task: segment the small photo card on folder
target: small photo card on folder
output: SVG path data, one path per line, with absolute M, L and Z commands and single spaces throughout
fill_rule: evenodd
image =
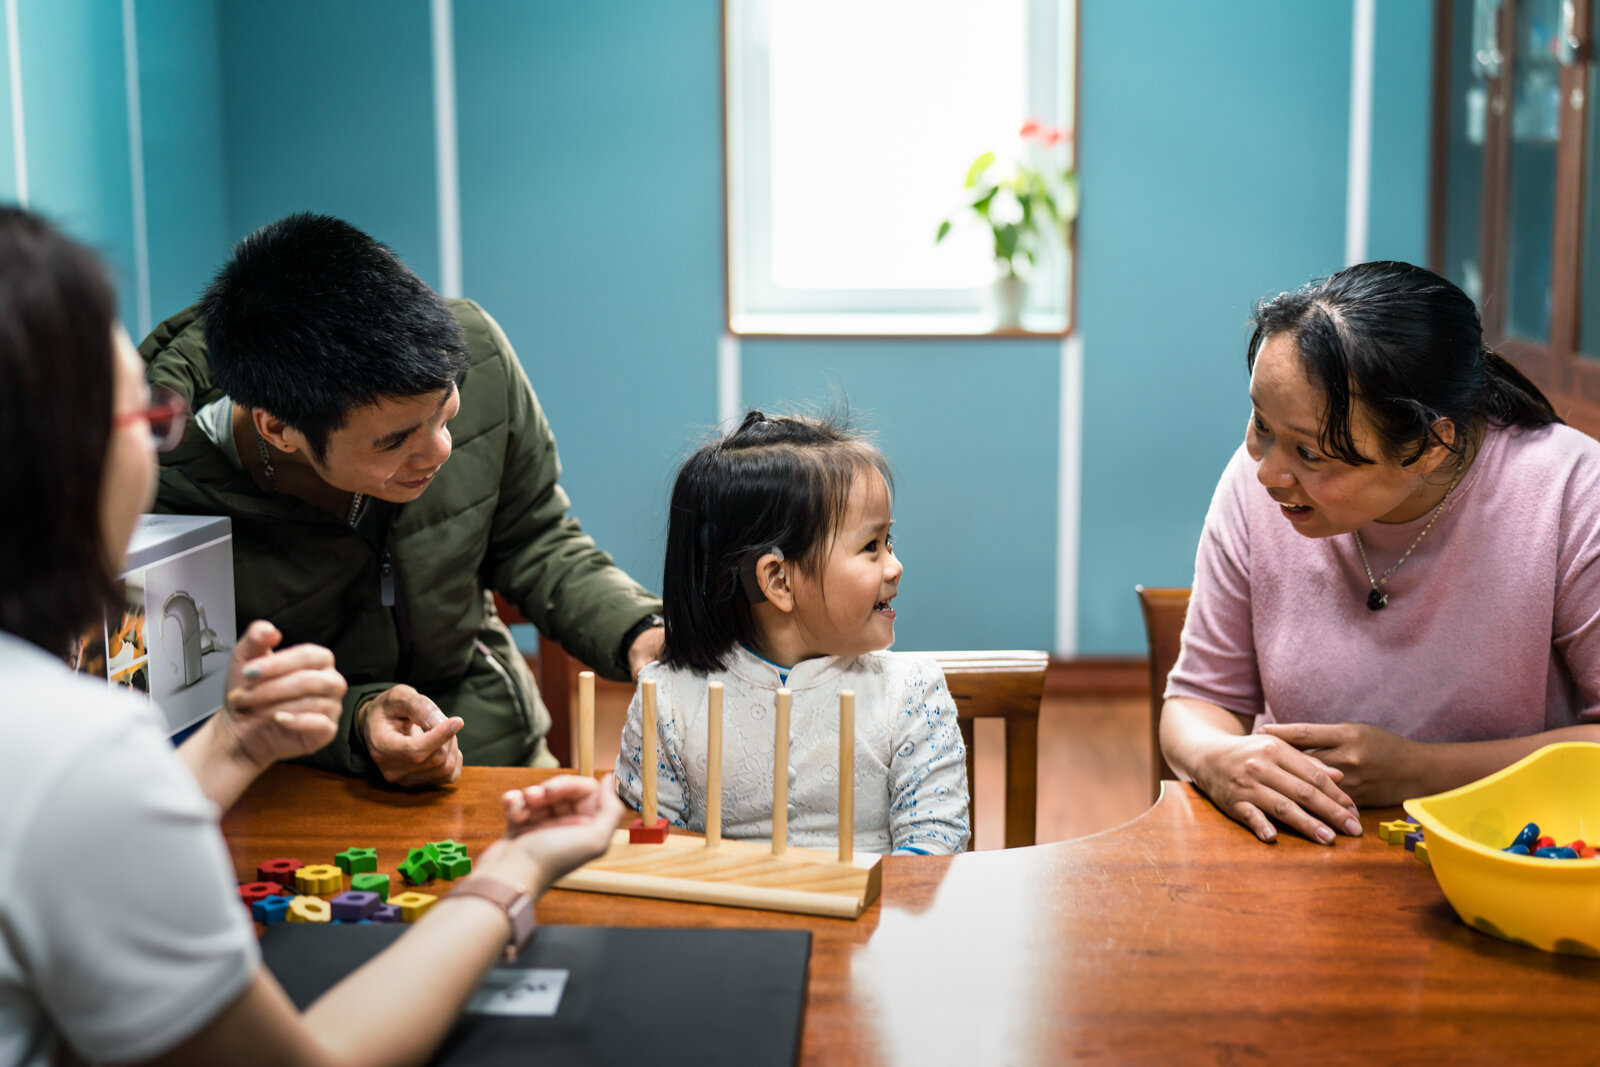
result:
M 628 1065 L 716 1067 L 786 1067 L 798 1062 L 811 946 L 809 931 L 542 926 L 515 961 L 490 970 L 430 1063 L 436 1065 Z M 407 932 L 402 925 L 283 924 L 268 926 L 261 938 L 262 959 L 301 1009 Z M 393 987 L 416 997 L 428 997 L 425 984 L 397 970 Z

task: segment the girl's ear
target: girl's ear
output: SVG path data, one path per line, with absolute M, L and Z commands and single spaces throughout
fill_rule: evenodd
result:
M 775 607 L 787 614 L 795 609 L 793 592 L 787 580 L 786 562 L 781 552 L 775 551 L 760 556 L 755 565 L 756 579 L 766 600 Z

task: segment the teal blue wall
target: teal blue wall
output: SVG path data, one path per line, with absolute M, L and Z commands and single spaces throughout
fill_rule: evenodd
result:
M 1128 652 L 1144 648 L 1133 585 L 1189 585 L 1202 521 L 1218 476 L 1242 438 L 1248 408 L 1244 359 L 1245 323 L 1254 300 L 1342 266 L 1347 164 L 1351 11 L 1348 4 L 1265 4 L 1247 0 L 1129 4 L 1116 0 L 1082 0 L 1079 139 L 1084 197 L 1080 229 L 1079 323 L 1085 354 L 1079 631 L 1081 652 Z
M 1375 29 L 1371 174 L 1367 257 L 1371 259 L 1395 259 L 1426 265 L 1432 62 L 1433 0 L 1377 0 Z
M 719 14 L 716 0 L 568 5 L 473 1 L 456 3 L 456 60 L 465 291 L 496 315 L 517 348 L 561 443 L 565 485 L 587 530 L 639 580 L 659 589 L 666 495 L 682 451 L 716 421 L 716 354 L 723 313 Z
M 1138 652 L 1144 646 L 1132 584 L 1187 584 L 1206 502 L 1245 421 L 1244 324 L 1253 300 L 1342 265 L 1351 21 L 1349 3 L 1264 4 L 1254 0 L 1081 0 L 1080 137 L 1084 207 L 1079 233 L 1079 324 L 1084 350 L 1078 645 L 1086 653 Z M 455 0 L 455 33 L 465 287 L 507 327 L 562 441 L 566 485 L 587 528 L 644 582 L 658 585 L 666 490 L 678 460 L 716 421 L 716 350 L 723 323 L 719 0 L 615 0 L 577 5 Z M 267 220 L 298 209 L 340 213 L 391 245 L 430 283 L 440 282 L 428 0 L 138 0 L 152 287 L 157 318 L 189 302 L 235 239 Z M 900 630 L 903 647 L 1055 645 L 1059 348 L 1053 342 L 748 340 L 741 346 L 744 400 L 773 408 L 844 402 L 882 441 L 899 475 L 897 515 L 908 571 Z M 107 253 L 131 295 L 131 205 L 119 5 L 106 0 L 23 0 L 21 36 L 34 198 Z M 1370 254 L 1421 259 L 1426 189 L 1428 3 L 1379 0 Z M 4 78 L 0 78 L 0 196 L 12 179 Z
M 277 0 L 265 4 L 234 0 L 219 7 L 228 230 L 234 239 L 290 212 L 313 211 L 341 216 L 391 246 L 425 281 L 439 285 L 439 270 L 429 6 L 427 0 Z

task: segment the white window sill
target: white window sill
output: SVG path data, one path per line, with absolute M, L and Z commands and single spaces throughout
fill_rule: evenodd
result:
M 1021 328 L 995 329 L 993 317 L 982 314 L 937 313 L 846 313 L 832 314 L 807 313 L 803 314 L 737 314 L 730 317 L 729 332 L 739 337 L 946 337 L 1059 338 L 1066 335 L 1067 324 L 1063 315 L 1024 315 Z

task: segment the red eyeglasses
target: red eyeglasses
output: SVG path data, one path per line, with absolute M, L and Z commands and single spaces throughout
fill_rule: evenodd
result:
M 151 388 L 152 405 L 147 408 L 114 416 L 113 426 L 121 427 L 140 420 L 147 422 L 157 451 L 168 452 L 183 440 L 189 410 L 187 402 L 179 393 L 167 387 L 158 385 Z

